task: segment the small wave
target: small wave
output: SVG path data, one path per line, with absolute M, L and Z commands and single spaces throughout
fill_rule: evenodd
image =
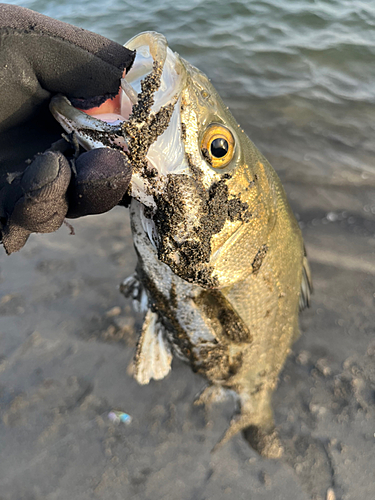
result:
M 7 0 L 105 35 L 122 43 L 140 31 L 155 30 L 166 35 L 172 48 L 207 74 L 241 123 L 266 153 L 288 159 L 291 168 L 296 170 L 299 162 L 320 175 L 330 176 L 334 169 L 369 169 L 374 147 L 375 99 L 375 39 L 374 35 L 375 15 L 375 3 L 358 0 L 231 0 L 165 0 L 161 3 L 147 0 L 83 0 L 79 2 L 71 0 Z

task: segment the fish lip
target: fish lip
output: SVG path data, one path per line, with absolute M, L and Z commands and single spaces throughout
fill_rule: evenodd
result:
M 105 146 L 110 147 L 116 143 L 119 138 L 121 143 L 125 142 L 125 150 L 129 149 L 129 138 L 126 137 L 126 133 L 121 125 L 129 121 L 126 117 L 128 115 L 123 116 L 122 123 L 114 125 L 109 124 L 105 121 L 100 119 L 100 115 L 92 116 L 87 113 L 88 109 L 84 111 L 75 107 L 69 99 L 65 96 L 58 94 L 51 99 L 49 107 L 51 112 L 54 117 L 68 133 L 75 132 L 79 143 L 86 149 L 92 149 Z M 168 44 L 166 38 L 157 32 L 150 31 L 140 33 L 128 41 L 125 46 L 131 50 L 136 51 L 144 46 L 148 47 L 149 53 L 153 60 L 161 69 L 162 72 L 167 59 L 168 49 Z M 177 87 L 173 90 L 173 95 L 168 98 L 169 102 L 177 101 L 186 78 L 186 75 L 181 75 L 182 71 L 182 63 L 178 56 L 175 62 L 175 70 L 179 77 Z M 132 90 L 131 84 L 127 83 L 127 78 L 132 74 L 130 70 L 121 80 L 119 91 L 125 93 L 132 105 L 136 105 L 137 101 L 141 94 L 137 95 L 133 88 Z M 143 78 L 147 76 L 147 72 L 145 72 Z
M 173 54 L 174 70 L 178 78 L 174 82 L 174 87 L 167 101 L 158 105 L 161 107 L 178 100 L 186 83 L 187 75 L 183 61 L 180 56 L 169 48 L 167 40 L 164 35 L 154 31 L 145 31 L 135 36 L 123 45 L 128 49 L 136 52 L 141 50 L 142 47 L 148 46 L 149 53 L 153 60 L 155 70 L 155 65 L 157 65 L 163 74 L 165 68 L 168 64 L 168 56 Z M 134 72 L 136 72 L 136 58 L 132 68 L 124 77 L 123 80 L 128 81 L 130 76 L 130 81 L 134 81 Z M 144 73 L 142 78 L 145 78 L 149 73 Z M 126 94 L 126 90 L 123 87 L 123 89 Z M 154 95 L 156 94 L 159 89 L 158 88 Z M 153 110 L 153 114 L 157 111 Z
M 138 34 L 131 38 L 124 46 L 130 50 L 136 51 L 142 45 L 141 41 L 148 45 L 150 49 L 150 54 L 154 60 L 164 66 L 165 61 L 167 56 L 167 52 L 168 44 L 165 36 L 157 32 L 153 31 L 146 31 Z
M 77 136 L 78 140 L 83 147 L 88 150 L 97 147 L 108 147 L 115 146 L 115 139 L 125 139 L 120 125 L 111 125 L 103 121 L 93 117 L 82 111 L 74 107 L 67 97 L 59 94 L 51 99 L 49 106 L 50 111 L 54 117 L 63 127 L 69 133 L 74 132 Z

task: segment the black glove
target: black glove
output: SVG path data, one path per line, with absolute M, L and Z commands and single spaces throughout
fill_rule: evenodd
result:
M 17 6 L 0 3 L 0 237 L 7 253 L 20 250 L 31 232 L 51 232 L 60 227 L 65 217 L 78 217 L 92 213 L 103 213 L 120 202 L 126 191 L 130 181 L 131 171 L 126 155 L 119 151 L 105 148 L 81 154 L 74 142 L 61 139 L 62 130 L 49 112 L 48 105 L 53 94 L 62 93 L 81 108 L 87 109 L 98 106 L 118 94 L 121 76 L 132 66 L 135 53 L 101 36 Z

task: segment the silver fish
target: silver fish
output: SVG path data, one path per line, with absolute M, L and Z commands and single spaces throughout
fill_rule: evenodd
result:
M 265 456 L 278 457 L 283 452 L 274 427 L 271 396 L 277 385 L 278 376 L 293 343 L 299 335 L 298 312 L 310 303 L 311 279 L 301 233 L 277 174 L 240 128 L 206 76 L 171 50 L 163 36 L 152 31 L 134 37 L 125 46 L 137 52 L 134 65 L 121 84 L 121 106 L 111 114 L 90 116 L 74 109 L 65 97 L 55 97 L 51 104 L 52 113 L 68 132 L 74 132 L 81 145 L 87 149 L 103 146 L 121 148 L 128 156 L 133 167 L 132 181 L 129 189 L 132 231 L 138 262 L 135 274 L 123 282 L 122 290 L 125 295 L 133 297 L 138 307 L 146 314 L 135 357 L 134 377 L 142 385 L 153 379 L 160 380 L 170 372 L 173 355 L 177 355 L 208 380 L 209 384 L 197 402 L 209 403 L 231 393 L 235 395 L 239 409 L 223 438 L 222 443 L 242 429 L 253 447 Z

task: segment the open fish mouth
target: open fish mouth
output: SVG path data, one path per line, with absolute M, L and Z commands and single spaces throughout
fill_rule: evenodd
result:
M 132 38 L 125 45 L 128 49 L 136 51 L 136 57 L 132 67 L 122 80 L 119 92 L 115 99 L 106 101 L 102 106 L 84 111 L 74 107 L 67 97 L 58 95 L 51 100 L 50 109 L 56 119 L 68 133 L 74 133 L 80 145 L 87 150 L 104 147 L 122 149 L 128 156 L 133 168 L 132 180 L 129 190 L 131 196 L 150 208 L 155 208 L 153 193 L 160 192 L 169 174 L 188 173 L 189 169 L 185 156 L 180 113 L 181 105 L 181 93 L 186 81 L 186 71 L 180 57 L 170 49 L 164 36 L 155 32 L 145 32 Z

